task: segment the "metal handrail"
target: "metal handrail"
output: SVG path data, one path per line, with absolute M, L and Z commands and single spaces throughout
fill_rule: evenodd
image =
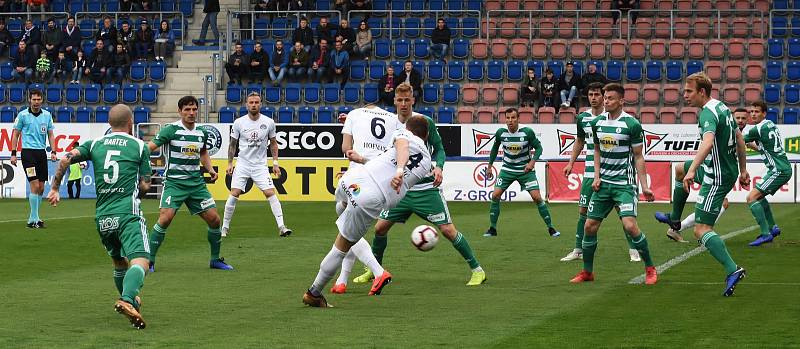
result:
M 634 13 L 641 17 L 660 17 L 659 14 L 669 13 L 670 23 L 670 39 L 674 39 L 674 21 L 676 17 L 676 13 L 682 13 L 691 12 L 693 16 L 705 14 L 711 19 L 711 25 L 718 29 L 722 22 L 722 17 L 760 17 L 762 24 L 761 38 L 765 38 L 765 33 L 769 28 L 769 24 L 764 22 L 764 12 L 754 9 L 739 10 L 735 9 L 720 10 L 716 9 L 688 11 L 686 10 L 657 10 L 649 9 L 645 10 L 639 9 L 629 10 L 627 14 L 628 26 L 627 38 L 633 38 L 632 34 L 635 29 L 635 24 L 632 20 Z M 717 39 L 721 39 L 721 31 L 717 29 Z M 642 14 L 651 14 L 653 15 L 642 16 Z M 749 15 L 743 15 L 737 16 L 739 13 Z M 754 28 L 751 24 L 750 29 Z M 728 14 L 725 16 L 722 14 Z
M 612 17 L 616 13 L 618 18 L 622 18 L 620 10 L 488 10 L 486 17 L 486 38 L 488 41 L 492 28 L 496 31 L 504 29 L 528 29 L 529 34 L 528 40 L 533 39 L 533 29 L 540 29 L 540 26 L 533 26 L 533 19 L 542 17 L 544 13 L 553 13 L 559 18 L 575 18 L 575 25 L 569 28 L 574 30 L 575 34 L 575 38 L 580 38 L 580 29 L 587 27 L 580 26 L 580 18 L 605 18 Z M 527 14 L 529 26 L 525 27 L 504 28 L 500 26 L 490 26 L 494 13 L 502 13 Z M 619 22 L 613 24 L 611 29 L 618 33 L 619 38 L 622 38 L 622 31 Z M 498 15 L 495 19 L 507 18 L 508 16 Z M 592 16 L 584 16 L 585 12 L 595 14 Z M 603 28 L 593 26 L 591 29 L 594 30 Z M 552 28 L 557 31 L 562 28 Z M 570 16 L 563 16 L 560 14 L 567 14 Z M 482 20 L 480 26 L 484 25 Z M 605 16 L 602 14 L 610 14 Z
M 0 17 L 6 18 L 15 17 L 21 17 L 25 16 L 25 18 L 33 20 L 32 17 L 34 15 L 40 15 L 49 18 L 54 16 L 52 15 L 57 15 L 62 16 L 69 18 L 70 14 L 69 12 L 47 12 L 29 11 L 26 12 L 0 12 Z M 49 17 L 46 15 L 50 15 Z
M 351 19 L 353 13 L 366 13 L 370 14 L 387 13 L 387 19 L 388 27 L 382 27 L 380 31 L 388 30 L 388 39 L 393 39 L 392 31 L 396 29 L 403 31 L 407 28 L 402 26 L 397 28 L 393 27 L 392 26 L 393 13 L 402 13 L 413 12 L 406 10 L 352 10 L 348 12 L 347 18 L 351 28 L 357 29 L 358 25 L 353 25 Z M 482 20 L 482 15 L 481 11 L 475 10 L 460 10 L 456 11 L 446 10 L 428 10 L 424 12 L 434 14 L 434 18 L 438 20 L 440 17 L 439 13 L 458 13 L 467 15 L 472 14 L 477 14 L 477 16 L 471 16 L 474 17 L 478 17 L 479 26 L 476 30 L 480 30 L 480 24 Z M 421 26 L 414 29 L 421 30 L 426 29 L 421 21 Z M 449 28 L 452 29 L 463 29 L 463 27 L 459 28 Z
M 136 30 L 135 25 L 136 21 L 130 18 L 130 15 L 136 15 L 138 17 L 154 21 L 157 17 L 159 24 L 165 17 L 172 18 L 179 16 L 181 20 L 180 37 L 181 42 L 185 42 L 188 30 L 183 29 L 185 22 L 185 17 L 183 13 L 179 11 L 141 11 L 139 12 L 76 12 L 75 15 L 76 22 L 79 22 L 79 18 L 86 17 L 93 19 L 97 18 L 99 14 L 101 18 L 108 17 L 113 17 L 114 21 L 113 24 L 115 25 L 119 22 L 120 16 L 124 19 L 128 19 L 131 25 L 132 30 Z M 155 32 L 160 24 L 155 25 L 151 24 L 151 29 Z
M 792 13 L 792 17 L 796 15 L 800 16 L 800 9 L 786 9 L 782 10 L 778 9 L 774 9 L 769 11 L 769 23 L 767 24 L 767 28 L 769 31 L 769 38 L 772 39 L 773 37 L 773 29 L 781 29 L 788 30 L 792 29 L 791 25 L 788 20 L 786 26 L 781 27 L 777 27 L 773 26 L 773 15 L 783 13 L 787 15 L 778 15 L 781 17 L 789 17 L 788 14 Z

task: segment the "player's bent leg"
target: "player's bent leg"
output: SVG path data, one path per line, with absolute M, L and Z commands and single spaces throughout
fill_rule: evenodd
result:
M 230 228 L 230 223 L 234 214 L 237 202 L 243 190 L 236 188 L 231 188 L 229 196 L 226 201 L 224 209 L 223 223 L 222 224 L 221 234 L 224 238 L 228 235 Z
M 210 260 L 209 265 L 211 269 L 229 270 L 233 270 L 234 268 L 223 260 L 225 259 L 220 256 L 221 242 L 220 219 L 216 209 L 211 208 L 198 214 L 206 222 L 208 227 L 207 232 L 207 238 L 210 248 Z
M 688 188 L 684 188 L 683 181 L 686 171 L 691 164 L 691 161 L 687 161 L 681 166 L 676 166 L 674 171 L 675 177 L 675 181 L 673 185 L 672 202 L 672 213 L 655 212 L 655 217 L 658 221 L 669 225 L 672 230 L 680 231 L 680 224 L 682 213 L 689 195 Z
M 499 187 L 495 187 L 495 188 L 491 195 L 490 207 L 489 214 L 490 222 L 490 226 L 485 233 L 484 236 L 488 237 L 492 237 L 497 235 L 496 225 L 499 219 L 500 211 L 500 201 L 503 193 L 505 192 L 505 188 Z
M 150 264 L 149 271 L 154 273 L 157 252 L 163 244 L 166 235 L 167 229 L 174 218 L 177 211 L 171 208 L 160 208 L 159 217 L 156 224 L 153 227 L 149 235 L 150 259 Z
M 722 296 L 728 296 L 732 295 L 736 284 L 745 276 L 745 270 L 737 265 L 731 257 L 727 249 L 723 240 L 713 230 L 713 226 L 706 223 L 701 223 L 701 221 L 709 218 L 697 213 L 698 219 L 694 229 L 695 235 L 699 239 L 701 244 L 708 249 L 709 253 L 724 267 L 726 274 L 726 287 Z
M 304 295 L 302 300 L 304 304 L 314 307 L 331 307 L 322 295 L 322 291 L 327 283 L 333 276 L 341 264 L 345 256 L 350 249 L 353 243 L 349 241 L 340 233 L 337 236 L 331 249 L 320 264 L 320 268 L 316 277 L 311 286 Z
M 373 255 L 380 265 L 382 263 L 383 255 L 388 244 L 388 233 L 395 222 L 379 218 L 374 226 L 375 232 L 371 249 Z M 365 268 L 365 272 L 353 279 L 353 283 L 368 283 L 374 279 L 374 274 L 369 268 Z M 380 214 L 385 216 L 389 213 L 385 211 Z
M 630 236 L 632 245 L 638 253 L 645 265 L 645 283 L 649 285 L 657 283 L 657 275 L 649 248 L 647 240 L 644 232 L 641 232 L 635 217 L 631 216 L 622 216 L 622 222 L 625 232 Z
M 115 311 L 127 317 L 134 328 L 143 329 L 147 326 L 141 315 L 134 305 L 137 297 L 141 289 L 149 262 L 145 253 L 130 260 L 130 266 L 125 275 L 123 282 L 123 290 L 119 300 L 115 304 Z
M 127 270 L 129 266 L 127 259 L 123 257 L 112 257 L 112 262 L 114 269 L 113 276 L 114 282 L 119 294 L 121 295 L 123 290 L 123 280 L 125 276 Z
M 476 286 L 486 282 L 486 275 L 469 244 L 466 238 L 455 227 L 451 222 L 447 224 L 443 224 L 438 226 L 439 229 L 446 238 L 451 241 L 453 246 L 465 260 L 469 267 L 472 273 L 470 280 L 468 281 L 467 286 Z
M 762 200 L 766 196 L 758 188 L 754 188 L 748 193 L 747 200 L 748 206 L 760 229 L 760 235 L 753 241 L 749 243 L 749 246 L 755 247 L 767 243 L 772 242 L 774 238 L 771 233 L 772 227 L 768 222 L 764 208 L 761 204 L 767 200 Z
M 342 262 L 341 269 L 338 277 L 334 285 L 331 289 L 331 293 L 343 294 L 346 293 L 347 283 L 356 259 L 356 256 L 352 249 L 346 255 Z M 368 246 L 367 249 L 371 255 L 371 251 Z

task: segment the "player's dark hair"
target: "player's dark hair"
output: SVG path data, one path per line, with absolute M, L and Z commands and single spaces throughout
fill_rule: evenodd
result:
M 587 95 L 589 91 L 595 90 L 599 90 L 601 93 L 602 94 L 604 86 L 603 85 L 601 82 L 592 82 L 586 87 Z
M 603 93 L 611 91 L 613 92 L 617 92 L 621 99 L 624 95 L 624 89 L 622 85 L 617 83 L 608 83 L 610 84 L 606 84 L 603 88 Z
M 412 115 L 406 122 L 406 128 L 415 135 L 419 137 L 424 140 L 427 140 L 428 134 L 428 127 L 429 127 L 427 119 L 423 116 L 417 115 Z
M 766 112 L 768 109 L 767 104 L 764 102 L 760 100 L 759 100 L 752 103 L 751 106 L 758 108 L 762 112 Z
M 43 98 L 43 94 L 41 90 L 35 89 L 33 89 L 29 91 L 29 98 L 35 95 Z
M 745 112 L 745 113 L 748 112 L 747 109 L 746 109 L 742 107 L 737 107 L 734 111 L 734 113 Z
M 505 114 L 512 113 L 512 112 L 518 115 L 519 114 L 518 109 L 517 109 L 513 107 L 509 107 L 511 108 L 507 108 L 504 112 Z
M 199 107 L 199 103 L 197 99 L 193 96 L 185 96 L 181 98 L 180 98 L 178 102 L 178 104 L 179 110 L 188 105 L 194 105 Z

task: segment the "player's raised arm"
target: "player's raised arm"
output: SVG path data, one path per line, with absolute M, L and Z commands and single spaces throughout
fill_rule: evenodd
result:
M 391 184 L 393 189 L 395 189 L 397 193 L 400 193 L 400 188 L 403 182 L 404 170 L 407 163 L 409 159 L 409 141 L 404 138 L 396 138 L 394 144 L 396 151 L 396 159 L 397 163 L 396 168 L 396 173 L 392 180 Z

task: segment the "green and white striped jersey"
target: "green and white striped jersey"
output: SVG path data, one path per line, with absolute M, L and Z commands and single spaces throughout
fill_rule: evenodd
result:
M 437 129 L 434 121 L 430 117 L 417 113 L 412 114 L 425 117 L 428 121 L 429 129 L 427 144 L 433 162 L 435 163 L 436 167 L 443 169 L 445 159 L 446 155 L 443 146 L 441 137 Z M 408 190 L 413 191 L 420 191 L 424 190 L 437 189 L 433 184 L 435 177 L 432 175 L 424 178 Z
M 769 120 L 765 119 L 751 128 L 744 137 L 745 142 L 755 142 L 759 147 L 759 151 L 763 157 L 763 161 L 768 168 L 775 171 L 783 173 L 791 173 L 791 166 L 782 145 L 783 140 L 775 124 Z
M 591 115 L 591 109 L 579 113 L 576 119 L 577 127 L 577 137 L 584 140 L 586 152 L 585 159 L 585 165 L 584 178 L 594 178 L 594 145 L 592 133 L 591 123 L 598 115 Z
M 700 129 L 700 138 L 702 139 L 705 134 L 710 132 L 714 134 L 714 143 L 711 151 L 703 164 L 704 176 L 704 184 L 717 185 L 721 185 L 734 182 L 737 178 L 739 174 L 737 157 L 736 156 L 736 138 L 735 138 L 737 126 L 731 112 L 726 105 L 717 100 L 712 98 L 705 104 L 700 112 L 698 119 L 698 125 Z
M 634 185 L 636 181 L 636 175 L 633 164 L 633 153 L 632 148 L 643 146 L 643 133 L 641 125 L 637 119 L 623 110 L 619 117 L 612 120 L 606 112 L 596 117 L 591 123 L 594 145 L 600 149 L 600 165 L 599 174 L 602 182 L 619 185 Z
M 494 139 L 494 143 L 490 153 L 489 165 L 491 166 L 496 158 L 500 146 L 503 145 L 503 161 L 502 170 L 514 173 L 523 173 L 525 167 L 531 159 L 538 160 L 542 153 L 542 148 L 541 143 L 535 135 L 534 131 L 527 127 L 521 127 L 513 133 L 506 128 L 501 128 L 496 131 Z M 535 153 L 531 155 L 533 149 Z
M 164 150 L 166 158 L 166 166 L 165 181 L 184 186 L 191 186 L 204 185 L 205 183 L 201 172 L 200 159 L 201 150 L 206 147 L 206 143 L 208 136 L 205 130 L 196 126 L 191 130 L 187 129 L 180 120 L 176 122 L 164 125 L 152 142 L 158 146 L 168 145 Z
M 139 176 L 151 176 L 150 155 L 149 149 L 142 141 L 122 132 L 115 132 L 106 135 L 96 140 L 90 140 L 75 148 L 80 154 L 78 160 L 91 160 L 93 164 L 97 196 L 96 203 L 96 213 L 97 217 L 118 214 L 129 214 L 140 215 L 140 211 L 138 195 Z

